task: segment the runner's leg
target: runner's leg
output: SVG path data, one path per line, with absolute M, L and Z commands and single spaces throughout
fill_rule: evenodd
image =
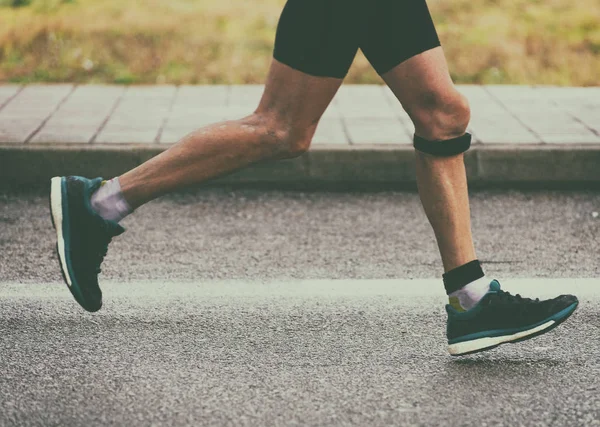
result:
M 308 149 L 319 120 L 342 82 L 338 79 L 309 76 L 273 59 L 264 94 L 256 111 L 248 117 L 207 126 L 191 133 L 167 150 L 134 169 L 122 175 L 119 179 L 124 197 L 134 209 L 159 196 L 239 169 L 261 160 L 289 158 L 300 155 Z
M 402 2 L 391 0 L 378 0 L 370 3 L 369 31 L 360 45 L 368 58 L 398 98 L 415 124 L 415 138 L 417 181 L 422 202 L 435 233 L 445 269 L 444 284 L 451 303 L 445 307 L 448 314 L 447 335 L 450 355 L 462 355 L 487 350 L 505 343 L 521 341 L 547 332 L 566 320 L 576 309 L 578 301 L 574 295 L 564 295 L 542 302 L 511 295 L 501 289 L 499 282 L 487 280 L 476 257 L 472 241 L 467 183 L 463 154 L 470 144 L 470 135 L 465 132 L 470 119 L 470 110 L 467 100 L 455 89 L 425 0 Z
M 337 91 L 358 49 L 358 42 L 345 34 L 344 28 L 350 24 L 347 18 L 348 8 L 335 7 L 341 0 L 289 0 L 284 9 L 278 27 L 273 62 L 266 82 L 265 91 L 258 107 L 252 115 L 241 119 L 216 124 L 202 128 L 188 135 L 164 152 L 119 177 L 122 194 L 133 209 L 161 195 L 226 174 L 262 160 L 290 158 L 300 155 L 308 149 L 320 118 Z
M 76 300 L 88 311 L 98 311 L 102 305 L 102 294 L 98 284 L 98 276 L 103 259 L 111 239 L 126 231 L 117 223 L 134 209 L 163 194 L 216 177 L 262 160 L 296 157 L 307 150 L 320 118 L 341 84 L 358 48 L 358 41 L 346 36 L 344 13 L 334 13 L 333 3 L 343 0 L 289 0 L 280 19 L 274 55 L 263 96 L 255 112 L 247 117 L 210 126 L 195 131 L 161 154 L 108 183 L 101 178 L 91 179 L 73 176 L 52 178 L 50 194 L 51 215 L 57 234 L 57 252 L 64 279 Z
M 411 2 L 397 2 L 393 0 L 378 0 L 368 11 L 369 28 L 360 44 L 367 57 L 400 101 L 414 123 L 416 136 L 429 141 L 441 141 L 436 147 L 448 147 L 452 139 L 460 137 L 464 140 L 470 138 L 465 132 L 470 119 L 468 100 L 456 90 L 451 79 L 441 45 L 425 0 L 415 0 Z M 463 308 L 472 306 L 487 292 L 489 285 L 477 260 L 471 234 L 470 214 L 465 166 L 462 153 L 446 157 L 430 155 L 416 150 L 416 164 L 417 182 L 423 206 L 434 231 L 444 266 L 446 287 L 449 294 L 454 290 L 464 288 L 461 295 Z
M 464 135 L 470 119 L 470 111 L 468 101 L 455 88 L 449 75 L 442 48 L 436 47 L 413 57 L 386 73 L 383 77 L 409 114 L 415 126 L 415 134 L 430 141 L 444 141 Z M 416 170 L 418 187 L 423 206 L 435 233 L 444 266 L 446 272 L 476 259 L 475 251 L 472 239 L 467 181 L 463 154 L 447 157 L 436 157 L 416 150 Z

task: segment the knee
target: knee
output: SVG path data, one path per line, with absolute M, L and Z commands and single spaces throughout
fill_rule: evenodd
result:
M 262 124 L 259 125 L 262 136 L 263 143 L 267 145 L 272 158 L 277 159 L 287 159 L 297 157 L 308 151 L 311 143 L 315 128 L 302 128 L 295 126 L 287 121 L 274 116 L 264 115 L 255 115 L 255 119 Z
M 455 90 L 451 95 L 445 95 L 434 93 L 428 93 L 423 96 L 420 103 L 409 113 L 415 126 L 416 133 L 422 137 L 434 141 L 440 141 L 455 138 L 464 134 L 469 124 L 471 111 L 467 98 Z

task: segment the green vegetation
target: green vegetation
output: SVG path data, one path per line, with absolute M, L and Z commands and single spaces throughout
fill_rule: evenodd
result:
M 126 84 L 139 83 L 263 83 L 271 58 L 274 34 L 284 0 L 130 0 L 0 0 L 0 82 L 101 82 Z M 546 84 L 584 86 L 600 85 L 600 1 L 594 0 L 429 0 L 429 4 L 455 83 Z M 360 53 L 346 81 L 353 83 L 372 83 L 381 81 Z

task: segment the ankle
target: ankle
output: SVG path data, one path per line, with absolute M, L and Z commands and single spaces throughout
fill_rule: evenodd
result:
M 104 181 L 97 191 L 92 194 L 90 202 L 93 210 L 105 220 L 110 221 L 117 222 L 117 223 L 133 212 L 133 210 L 125 199 L 120 187 L 119 178 L 115 178 L 108 181 Z
M 466 285 L 460 289 L 448 295 L 450 305 L 459 311 L 465 311 L 469 310 L 479 303 L 479 302 L 488 292 L 490 288 L 490 280 L 485 276 Z
M 474 260 L 449 271 L 443 275 L 444 285 L 451 305 L 456 309 L 460 311 L 464 311 L 470 309 L 480 301 L 489 289 L 489 282 L 484 273 L 478 260 Z
M 450 270 L 443 274 L 443 280 L 447 295 L 448 295 L 462 288 L 472 282 L 485 276 L 479 260 L 475 259 L 460 266 Z

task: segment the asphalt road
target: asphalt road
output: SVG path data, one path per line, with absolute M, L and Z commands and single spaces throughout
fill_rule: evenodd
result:
M 122 222 L 128 231 L 113 241 L 103 267 L 103 279 L 124 281 L 166 279 L 179 280 L 209 279 L 356 278 L 424 278 L 441 277 L 441 263 L 432 231 L 422 210 L 417 193 L 350 194 L 207 190 L 201 193 L 174 196 L 150 203 Z M 600 250 L 600 193 L 561 193 L 477 192 L 472 195 L 473 230 L 478 254 L 489 274 L 501 279 L 507 277 L 598 277 L 600 272 L 597 256 Z M 54 255 L 55 235 L 50 222 L 46 198 L 39 196 L 0 196 L 0 281 L 44 282 L 61 280 Z
M 600 424 L 600 282 L 570 282 L 572 292 L 579 294 L 581 306 L 571 319 L 549 334 L 515 345 L 509 345 L 475 356 L 453 358 L 446 353 L 444 303 L 437 281 L 415 282 L 359 280 L 355 282 L 326 280 L 313 282 L 223 283 L 209 281 L 104 283 L 105 306 L 98 314 L 85 313 L 75 305 L 63 284 L 31 286 L 3 284 L 0 305 L 0 426 L 86 426 L 107 425 L 130 426 L 166 425 L 219 426 L 312 426 L 335 425 L 378 426 L 592 426 Z M 507 281 L 508 288 L 537 295 L 554 295 L 564 289 L 563 280 Z
M 600 193 L 474 193 L 473 198 L 474 231 L 479 254 L 491 276 L 498 277 L 509 290 L 540 298 L 566 292 L 577 294 L 582 304 L 571 319 L 547 335 L 473 356 L 453 358 L 446 354 L 444 296 L 439 277 L 440 264 L 433 237 L 415 193 L 319 194 L 212 190 L 201 193 L 175 196 L 149 204 L 124 222 L 129 231 L 111 245 L 102 280 L 106 306 L 97 314 L 86 313 L 75 304 L 60 278 L 52 251 L 54 241 L 45 198 L 37 196 L 0 196 L 0 426 L 163 426 L 312 426 L 335 425 L 378 426 L 600 426 L 600 284 L 597 259 Z

